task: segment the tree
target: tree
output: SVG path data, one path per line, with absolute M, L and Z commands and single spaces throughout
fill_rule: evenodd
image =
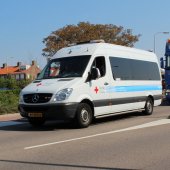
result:
M 91 40 L 102 39 L 106 41 L 104 42 L 115 44 L 126 46 L 133 47 L 135 42 L 137 42 L 140 36 L 141 35 L 132 35 L 132 30 L 130 29 L 125 29 L 121 26 L 117 26 L 112 24 L 91 24 L 88 22 L 81 22 L 76 25 L 68 25 L 51 33 L 48 37 L 44 38 L 43 42 L 46 46 L 43 50 L 43 56 L 50 57 L 51 57 L 61 48 L 73 43 L 87 41 Z

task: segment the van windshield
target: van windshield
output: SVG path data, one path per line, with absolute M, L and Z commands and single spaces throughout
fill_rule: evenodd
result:
M 49 62 L 37 78 L 38 79 L 44 79 L 61 78 L 78 77 L 82 77 L 83 74 L 91 56 L 89 55 L 84 55 L 82 56 L 76 56 L 70 57 L 58 58 L 50 60 Z

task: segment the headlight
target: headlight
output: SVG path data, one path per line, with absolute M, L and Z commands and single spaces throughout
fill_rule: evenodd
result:
M 62 101 L 68 99 L 68 98 L 72 92 L 74 90 L 71 88 L 68 88 L 64 89 L 58 92 L 57 93 L 54 98 L 54 101 Z
M 19 98 L 19 103 L 20 103 L 24 102 L 23 97 L 22 91 L 21 93 L 20 91 Z

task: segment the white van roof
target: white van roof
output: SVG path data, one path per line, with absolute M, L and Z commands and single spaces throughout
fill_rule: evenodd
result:
M 75 45 L 68 47 L 63 48 L 58 51 L 53 57 L 53 58 L 57 58 L 73 56 L 84 55 L 95 55 L 93 54 L 100 55 L 105 55 L 107 54 L 112 56 L 113 53 L 114 57 L 121 57 L 139 59 L 145 59 L 149 61 L 153 61 L 154 57 L 156 62 L 158 60 L 155 54 L 152 52 L 147 51 L 134 48 L 117 45 L 106 43 L 101 42 L 103 43 L 101 43 L 88 43 Z

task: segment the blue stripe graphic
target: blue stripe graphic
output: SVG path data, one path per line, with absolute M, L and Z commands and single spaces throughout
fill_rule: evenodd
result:
M 158 85 L 140 85 L 136 86 L 110 86 L 106 88 L 106 92 L 135 92 L 146 91 L 161 90 L 162 90 L 162 86 Z

